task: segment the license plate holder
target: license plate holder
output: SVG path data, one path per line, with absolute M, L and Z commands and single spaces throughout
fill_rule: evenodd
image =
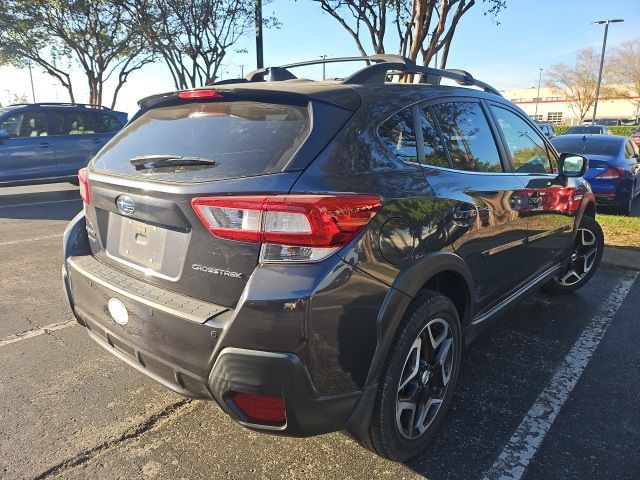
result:
M 158 271 L 162 269 L 167 233 L 166 229 L 128 218 L 122 218 L 118 248 L 118 256 L 123 259 L 137 264 L 146 268 Z

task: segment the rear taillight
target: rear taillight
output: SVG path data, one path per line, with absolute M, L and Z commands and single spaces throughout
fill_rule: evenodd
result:
M 256 196 L 202 197 L 191 200 L 193 208 L 210 233 L 218 237 L 232 240 L 262 243 L 261 261 L 290 261 L 305 262 L 322 260 L 341 247 L 347 244 L 375 215 L 382 204 L 381 198 L 374 195 L 348 194 L 344 195 L 302 195 Z
M 596 178 L 600 179 L 605 180 L 617 179 L 618 178 L 624 174 L 624 170 L 622 168 L 612 167 L 608 167 L 607 170 L 600 174 L 595 177 Z
M 250 420 L 262 423 L 277 424 L 284 424 L 286 420 L 285 406 L 284 399 L 280 397 L 262 396 L 247 394 L 248 393 L 235 392 L 232 397 L 233 401 L 236 405 Z
M 189 90 L 181 91 L 177 93 L 177 97 L 181 99 L 206 99 L 221 98 L 223 97 L 220 93 L 213 89 L 196 89 L 194 90 Z
M 78 173 L 79 189 L 80 195 L 83 201 L 86 205 L 90 205 L 90 195 L 88 177 L 88 172 L 86 167 L 79 170 Z

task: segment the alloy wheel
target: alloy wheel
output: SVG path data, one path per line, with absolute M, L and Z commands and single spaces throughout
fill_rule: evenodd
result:
M 579 282 L 587 275 L 594 265 L 596 261 L 598 250 L 596 238 L 595 234 L 590 230 L 586 228 L 579 228 L 577 234 L 571 256 L 570 262 L 564 274 L 556 277 L 557 281 L 564 286 L 570 286 Z
M 429 322 L 414 341 L 407 355 L 399 382 L 396 403 L 396 421 L 398 429 L 402 436 L 408 439 L 413 439 L 423 434 L 431 425 L 444 401 L 451 378 L 454 358 L 454 344 L 451 330 L 447 322 L 439 317 Z

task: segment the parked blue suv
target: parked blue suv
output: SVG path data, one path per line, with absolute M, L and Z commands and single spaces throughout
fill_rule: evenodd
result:
M 76 176 L 78 169 L 86 166 L 88 162 L 109 139 L 127 123 L 127 114 L 104 107 L 97 107 L 81 104 L 46 103 L 0 106 L 0 186 L 7 186 L 65 181 L 77 182 Z

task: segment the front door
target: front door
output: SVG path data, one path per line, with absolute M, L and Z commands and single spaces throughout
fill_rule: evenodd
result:
M 516 176 L 505 171 L 503 163 L 504 155 L 494 130 L 488 121 L 487 111 L 478 100 L 461 99 L 434 104 L 421 109 L 422 132 L 425 146 L 424 172 L 429 183 L 439 197 L 450 201 L 450 209 L 446 220 L 449 239 L 455 251 L 469 266 L 474 280 L 475 300 L 478 315 L 500 301 L 519 285 L 524 278 L 521 271 L 523 256 L 523 246 L 527 233 L 527 220 L 520 211 L 523 204 L 522 185 Z M 444 142 L 446 156 L 444 169 L 437 150 L 441 137 Z
M 56 157 L 54 145 L 49 136 L 49 114 L 41 111 L 27 111 L 21 110 L 15 113 L 9 113 L 0 120 L 0 129 L 7 131 L 11 137 L 0 142 L 0 184 L 7 182 L 15 182 L 54 178 L 57 178 L 57 170 Z
M 527 206 L 526 211 L 529 218 L 523 270 L 528 276 L 532 276 L 564 261 L 572 245 L 576 209 L 580 205 L 579 198 L 574 198 L 575 190 L 575 182 L 566 179 L 562 181 L 557 175 L 557 159 L 554 151 L 525 117 L 509 107 L 498 104 L 491 104 L 491 110 L 495 118 L 509 155 L 512 168 L 525 189 Z

